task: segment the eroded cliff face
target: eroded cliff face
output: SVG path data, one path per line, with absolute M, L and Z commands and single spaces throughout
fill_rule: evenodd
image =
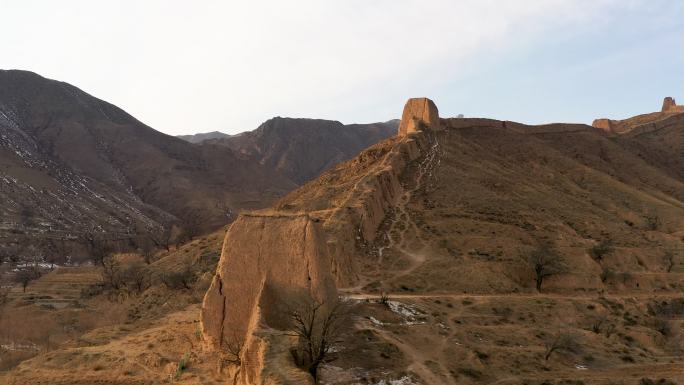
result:
M 311 299 L 324 303 L 333 303 L 336 299 L 336 290 L 330 271 L 327 250 L 320 231 L 320 224 L 306 214 L 292 215 L 277 213 L 269 215 L 241 215 L 231 226 L 225 238 L 221 259 L 211 285 L 205 296 L 201 316 L 203 335 L 211 348 L 222 350 L 238 344 L 244 345 L 241 355 L 242 366 L 238 378 L 240 384 L 264 384 L 274 381 L 274 376 L 284 376 L 274 383 L 302 383 L 287 381 L 288 373 L 298 373 L 295 367 L 285 368 L 274 373 L 264 368 L 274 365 L 283 366 L 274 356 L 274 351 L 288 350 L 283 346 L 293 342 L 282 336 L 282 331 L 287 329 L 290 311 L 301 301 Z M 269 363 L 269 359 L 278 361 Z

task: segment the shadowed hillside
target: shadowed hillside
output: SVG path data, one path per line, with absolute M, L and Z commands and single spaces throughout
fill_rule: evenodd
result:
M 383 123 L 344 125 L 336 121 L 313 119 L 297 119 L 276 117 L 267 121 L 255 130 L 230 137 L 204 142 L 227 146 L 249 159 L 276 171 L 298 184 L 302 184 L 314 178 L 331 167 L 358 154 L 362 150 L 394 134 L 398 125 L 398 121 L 391 121 Z
M 55 243 L 74 243 L 86 233 L 96 233 L 126 248 L 138 245 L 149 235 L 173 231 L 175 237 L 186 233 L 191 236 L 214 229 L 233 220 L 240 211 L 264 207 L 310 178 L 390 134 L 392 124 L 342 126 L 338 123 L 303 119 L 275 119 L 270 122 L 286 122 L 274 125 L 269 122 L 254 132 L 198 145 L 155 131 L 117 107 L 94 97 L 69 84 L 44 78 L 31 72 L 10 70 L 0 72 L 0 196 L 6 204 L 0 205 L 0 238 L 22 248 L 32 239 Z

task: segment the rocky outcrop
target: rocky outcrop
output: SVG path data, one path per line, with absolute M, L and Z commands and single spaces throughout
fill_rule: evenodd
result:
M 398 132 L 398 136 L 404 136 L 413 132 L 420 131 L 422 127 L 427 126 L 433 129 L 439 128 L 440 124 L 440 121 L 437 107 L 433 101 L 427 98 L 411 98 L 406 102 L 403 112 L 401 121 Z
M 211 285 L 204 299 L 201 317 L 204 338 L 212 348 L 220 350 L 239 343 L 243 344 L 238 384 L 303 383 L 298 380 L 287 380 L 288 373 L 300 373 L 293 367 L 272 372 L 273 365 L 284 366 L 276 351 L 287 351 L 287 346 L 292 342 L 282 336 L 282 331 L 287 329 L 290 311 L 300 302 L 312 299 L 322 303 L 333 303 L 336 299 L 336 290 L 330 271 L 326 245 L 320 230 L 320 224 L 306 214 L 294 215 L 277 213 L 265 215 L 253 214 L 241 215 L 231 226 L 225 238 L 221 259 Z

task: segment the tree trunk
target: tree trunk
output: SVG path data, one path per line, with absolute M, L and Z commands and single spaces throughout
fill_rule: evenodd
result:
M 316 385 L 319 383 L 318 380 L 318 371 L 319 363 L 317 362 L 315 362 L 311 364 L 309 368 L 309 371 L 314 381 L 314 384 Z

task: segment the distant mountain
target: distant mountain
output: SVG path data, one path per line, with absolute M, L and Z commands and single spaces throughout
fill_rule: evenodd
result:
M 333 121 L 275 118 L 265 123 L 255 131 L 233 136 L 220 133 L 197 134 L 183 140 L 155 131 L 114 105 L 98 99 L 69 84 L 45 78 L 27 71 L 0 70 L 0 212 L 0 239 L 16 241 L 23 237 L 75 239 L 86 231 L 100 232 L 111 238 L 132 239 L 174 224 L 184 227 L 198 227 L 203 231 L 213 229 L 231 221 L 240 210 L 264 207 L 338 162 L 349 158 L 368 146 L 396 132 L 396 122 L 346 126 Z M 190 143 L 202 139 L 200 145 Z
M 217 139 L 228 138 L 232 136 L 230 135 L 216 131 L 205 133 L 200 133 L 189 135 L 177 135 L 176 137 L 191 143 L 200 143 L 206 140 Z
M 228 147 L 246 158 L 275 171 L 285 176 L 297 184 L 302 184 L 314 178 L 338 163 L 351 158 L 364 149 L 382 140 L 394 135 L 397 131 L 399 120 L 393 120 L 382 123 L 344 125 L 337 121 L 314 119 L 298 119 L 275 117 L 259 126 L 256 130 L 227 138 L 204 141 L 207 144 L 216 144 Z
M 107 233 L 130 234 L 140 233 L 140 228 L 158 227 L 165 223 L 175 222 L 180 223 L 197 222 L 205 230 L 228 222 L 230 215 L 244 208 L 260 207 L 296 187 L 294 183 L 268 168 L 239 156 L 222 146 L 197 146 L 154 130 L 115 106 L 94 97 L 69 84 L 44 78 L 30 71 L 0 71 L 0 197 L 1 231 L 7 232 L 45 234 L 59 232 L 74 234 L 90 229 Z

